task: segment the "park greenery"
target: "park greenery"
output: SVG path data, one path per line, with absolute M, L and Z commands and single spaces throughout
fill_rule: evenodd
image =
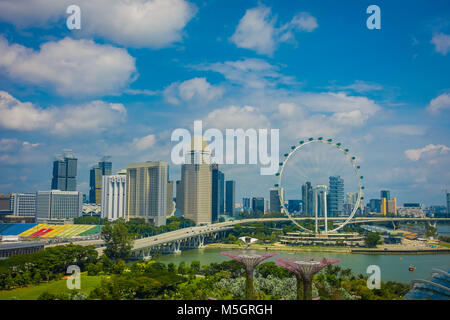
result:
M 101 237 L 105 242 L 106 248 L 104 252 L 107 257 L 115 261 L 119 259 L 128 259 L 131 253 L 131 250 L 133 246 L 133 240 L 134 238 L 132 234 L 130 234 L 124 220 L 121 218 L 113 223 L 109 222 L 106 222 L 101 231 Z
M 91 290 L 51 292 L 43 291 L 38 299 L 53 300 L 114 299 L 132 300 L 141 299 L 172 299 L 176 300 L 199 299 L 245 299 L 245 271 L 241 264 L 233 260 L 202 265 L 198 261 L 165 264 L 155 261 L 126 261 L 120 258 L 112 259 L 105 254 L 99 257 L 94 248 L 71 245 L 65 245 L 46 249 L 37 253 L 13 256 L 0 262 L 0 290 L 8 290 L 20 287 L 33 287 L 43 283 L 58 281 L 65 275 L 68 266 L 74 264 L 79 266 L 85 277 L 96 279 L 96 287 Z M 326 267 L 313 278 L 313 298 L 319 298 L 323 300 L 347 300 L 400 299 L 408 290 L 408 285 L 395 282 L 382 282 L 380 289 L 367 289 L 367 278 L 362 275 L 355 276 L 350 269 L 343 269 L 337 265 Z M 270 261 L 261 264 L 256 268 L 254 281 L 255 299 L 297 299 L 296 278 L 292 273 Z
M 371 248 L 375 248 L 377 245 L 381 240 L 381 238 L 380 233 L 376 232 L 370 232 L 366 235 L 365 239 L 365 243 L 367 247 Z
M 86 266 L 91 263 L 97 261 L 98 252 L 91 246 L 86 247 L 73 245 L 67 245 L 48 248 L 42 251 L 30 254 L 19 255 L 15 255 L 0 261 L 0 290 L 10 289 L 34 284 L 38 284 L 44 281 L 48 282 L 52 280 L 59 279 L 64 276 L 69 265 L 78 265 L 82 271 L 86 270 Z

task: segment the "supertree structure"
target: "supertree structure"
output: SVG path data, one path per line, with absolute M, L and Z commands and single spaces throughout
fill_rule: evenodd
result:
M 297 279 L 297 299 L 301 300 L 303 296 L 303 300 L 312 300 L 312 282 L 313 276 L 321 270 L 329 265 L 338 263 L 342 260 L 338 259 L 319 258 L 310 257 L 301 259 L 299 258 L 276 258 L 276 264 L 283 267 L 294 273 Z M 303 287 L 303 295 L 301 292 Z
M 221 254 L 230 258 L 240 263 L 244 266 L 246 274 L 245 289 L 245 298 L 248 300 L 254 299 L 254 271 L 258 264 L 267 259 L 268 259 L 279 254 L 275 253 L 267 253 L 261 254 L 241 252 L 242 253 L 230 252 L 221 252 Z

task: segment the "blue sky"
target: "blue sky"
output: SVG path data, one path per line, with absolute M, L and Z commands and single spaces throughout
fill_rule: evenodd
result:
M 89 168 L 104 154 L 112 155 L 113 170 L 124 168 L 127 163 L 149 160 L 170 160 L 170 134 L 176 128 L 192 129 L 194 119 L 203 120 L 207 127 L 224 128 L 280 128 L 280 153 L 302 138 L 321 136 L 339 139 L 357 156 L 366 179 L 366 198 L 379 197 L 379 189 L 388 189 L 402 202 L 420 202 L 426 204 L 445 204 L 443 190 L 450 187 L 449 117 L 450 105 L 450 4 L 446 1 L 238 1 L 132 0 L 128 1 L 0 0 L 0 192 L 31 192 L 50 188 L 51 160 L 64 148 L 72 149 L 79 159 L 79 189 L 87 193 Z M 268 189 L 274 182 L 274 177 L 260 176 L 258 166 L 222 166 L 227 178 L 237 180 L 237 199 L 247 196 L 268 196 Z M 81 30 L 67 30 L 65 9 L 71 4 L 78 4 L 81 9 Z M 375 3 L 381 8 L 381 30 L 369 30 L 366 26 L 366 7 Z M 180 167 L 171 164 L 171 178 L 180 179 Z

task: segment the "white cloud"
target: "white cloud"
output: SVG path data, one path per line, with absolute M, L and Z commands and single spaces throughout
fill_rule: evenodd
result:
M 380 84 L 374 83 L 358 80 L 357 80 L 352 84 L 344 86 L 331 86 L 327 89 L 346 91 L 348 90 L 360 93 L 364 93 L 372 91 L 378 91 L 383 89 L 383 88 Z
M 209 102 L 213 100 L 221 97 L 223 93 L 223 88 L 219 86 L 214 86 L 209 83 L 205 78 L 192 78 L 194 79 L 187 80 L 183 82 L 177 82 L 173 83 L 165 89 L 164 94 L 167 101 L 172 104 L 178 105 L 182 102 L 191 102 L 202 105 Z
M 5 91 L 0 91 L 0 127 L 11 130 L 26 131 L 41 130 L 66 136 L 73 135 L 77 135 L 86 131 L 92 133 L 101 132 L 122 122 L 126 116 L 126 109 L 122 104 L 112 103 L 108 103 L 101 101 L 94 101 L 84 104 L 76 106 L 53 107 L 44 109 L 29 102 L 22 102 L 18 100 Z
M 317 28 L 318 28 L 318 26 L 317 19 L 309 14 L 310 13 L 302 12 L 294 16 L 294 17 L 290 23 L 290 25 L 291 25 L 297 29 L 302 31 L 311 32 Z
M 7 40 L 0 37 L 0 69 L 5 70 L 10 77 L 19 81 L 34 84 L 45 87 L 53 87 L 60 95 L 98 95 L 115 93 L 129 84 L 132 80 L 136 71 L 135 59 L 128 54 L 126 50 L 108 45 L 99 45 L 90 40 L 75 40 L 67 38 L 54 42 L 43 43 L 38 51 L 16 44 L 9 44 Z
M 54 118 L 54 110 L 50 109 L 46 110 L 35 106 L 29 102 L 21 102 L 5 91 L 0 91 L 0 114 L 2 115 L 0 118 L 0 127 L 7 129 L 28 131 L 50 127 Z
M 261 54 L 272 54 L 275 48 L 275 41 L 274 37 L 275 31 L 274 27 L 275 19 L 271 17 L 271 9 L 263 6 L 247 10 L 244 16 L 240 21 L 234 33 L 231 38 L 231 40 L 237 47 L 255 50 L 257 52 Z
M 256 108 L 251 106 L 245 106 L 241 107 L 237 106 L 228 106 L 228 107 L 217 109 L 209 113 L 203 120 L 205 124 L 205 127 L 216 128 L 223 130 L 226 129 L 250 129 L 248 128 L 259 129 L 261 128 L 266 129 L 270 128 L 270 123 L 267 117 Z
M 295 15 L 291 21 L 278 28 L 275 26 L 276 22 L 276 17 L 272 15 L 270 8 L 261 5 L 255 8 L 248 9 L 245 14 L 241 19 L 234 33 L 230 39 L 237 47 L 253 50 L 260 54 L 272 55 L 279 43 L 294 40 L 294 33 L 300 31 L 311 32 L 317 28 L 318 24 L 316 18 L 305 12 L 301 12 Z
M 415 135 L 424 135 L 426 132 L 426 128 L 422 126 L 418 125 L 412 125 L 402 124 L 404 125 L 400 125 L 386 126 L 379 128 L 391 134 Z
M 81 30 L 77 33 L 83 36 L 92 36 L 101 37 L 125 46 L 157 48 L 166 47 L 182 39 L 184 26 L 193 18 L 197 10 L 195 5 L 184 0 L 79 0 L 75 2 L 71 0 L 2 0 L 0 4 L 0 19 L 22 28 L 31 27 L 51 27 L 53 23 L 60 22 L 67 18 L 66 9 L 69 5 L 76 4 L 81 8 Z
M 435 50 L 440 53 L 444 55 L 446 55 L 450 50 L 450 35 L 444 34 L 445 33 L 441 33 L 433 35 L 431 42 L 435 45 Z
M 233 83 L 256 89 L 261 89 L 267 87 L 272 87 L 280 83 L 283 84 L 296 84 L 295 80 L 291 77 L 282 75 L 279 71 L 278 67 L 269 63 L 265 60 L 253 58 L 246 58 L 242 60 L 210 63 L 194 66 L 193 68 L 197 70 L 217 72 L 221 74 L 228 80 Z
M 134 95 L 155 96 L 160 92 L 146 89 L 128 89 L 124 91 L 125 94 Z
M 277 112 L 278 111 L 275 115 L 275 117 L 283 119 L 291 119 L 305 117 L 305 112 L 302 108 L 297 105 L 293 103 L 279 103 Z
M 54 124 L 50 131 L 65 135 L 72 135 L 86 131 L 97 133 L 104 131 L 117 125 L 124 122 L 127 112 L 124 106 L 118 103 L 109 103 L 97 100 L 78 106 L 67 106 L 56 110 L 56 117 L 54 120 Z
M 2 138 L 0 141 L 0 162 L 8 164 L 12 164 L 30 162 L 30 159 L 42 158 L 34 151 L 41 145 L 38 143 L 33 143 L 26 141 L 21 141 L 16 138 Z
M 14 150 L 20 144 L 19 140 L 15 139 L 16 138 L 10 139 L 6 138 L 2 138 L 1 140 L 0 138 L 0 152 L 5 152 Z
M 446 93 L 443 94 L 437 97 L 432 100 L 431 101 L 427 107 L 427 111 L 432 114 L 439 114 L 442 110 L 446 110 L 450 109 L 450 94 Z
M 368 119 L 381 109 L 374 101 L 365 97 L 360 97 L 350 96 L 344 93 L 337 93 L 326 92 L 322 93 L 307 93 L 300 96 L 299 103 L 303 106 L 314 112 L 333 113 L 332 120 L 336 123 L 342 125 L 359 126 L 366 122 Z
M 155 145 L 156 139 L 155 135 L 151 134 L 140 138 L 135 138 L 132 143 L 136 150 L 137 149 L 139 151 L 143 151 L 148 149 Z
M 416 149 L 410 149 L 405 151 L 405 156 L 412 161 L 418 161 L 422 156 L 427 155 L 431 156 L 435 155 L 444 154 L 448 153 L 450 150 L 450 148 L 444 145 L 438 145 L 430 144 L 422 148 Z

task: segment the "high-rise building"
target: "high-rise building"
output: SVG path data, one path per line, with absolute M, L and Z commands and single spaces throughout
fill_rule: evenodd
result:
M 382 190 L 380 191 L 381 205 L 381 213 L 385 216 L 387 215 L 388 211 L 388 201 L 390 201 L 390 191 L 386 190 Z
M 135 218 L 143 218 L 146 222 L 150 222 L 157 226 L 166 225 L 167 189 L 168 163 L 163 161 L 148 161 L 146 162 L 136 163 L 127 165 L 127 220 Z
M 194 136 L 185 156 L 185 162 L 181 167 L 182 199 L 182 212 L 185 218 L 192 220 L 198 225 L 203 224 L 210 224 L 212 221 L 212 176 L 210 160 L 211 152 L 205 140 L 200 136 Z M 177 197 L 179 196 L 177 192 Z
M 177 180 L 176 183 L 176 209 L 183 215 L 183 193 L 182 181 L 181 180 Z
M 265 199 L 262 197 L 253 197 L 252 200 L 252 208 L 253 212 L 258 213 L 264 214 L 265 206 Z
M 127 193 L 126 182 L 127 178 L 126 174 L 126 170 L 122 170 L 116 175 L 104 175 L 102 178 L 102 187 L 101 206 L 102 218 L 106 218 L 111 221 L 113 221 L 119 218 L 126 218 L 127 200 Z
M 327 203 L 328 201 L 327 210 L 327 215 L 331 217 L 343 216 L 344 210 L 343 206 L 344 204 L 344 180 L 339 176 L 329 176 L 329 185 L 327 197 Z
M 350 214 L 356 205 L 358 198 L 359 193 L 355 192 L 349 192 L 347 193 L 346 194 L 346 199 L 344 205 L 349 205 L 345 207 L 347 207 L 346 213 L 346 214 Z M 359 205 L 358 209 L 357 214 L 361 214 L 364 213 L 364 200 L 362 199 L 360 199 Z
M 251 208 L 251 199 L 249 198 L 243 198 L 243 209 L 249 211 Z
M 377 213 L 381 213 L 381 200 L 377 199 L 370 199 L 369 204 L 369 208 L 370 212 Z
M 36 193 L 11 193 L 11 208 L 14 216 L 25 216 L 29 217 L 32 216 L 36 216 Z
M 77 160 L 74 155 L 74 154 L 70 152 L 66 152 L 64 156 L 58 157 L 58 159 L 53 162 L 53 175 L 51 187 L 52 190 L 71 191 L 75 191 L 77 186 L 76 180 L 77 172 Z
M 174 188 L 173 183 L 173 181 L 169 180 L 167 183 L 167 196 L 166 215 L 167 217 L 171 216 L 174 211 L 175 207 L 174 209 L 173 192 Z
M 381 199 L 384 198 L 386 199 L 386 201 L 390 200 L 390 191 L 386 190 L 381 190 L 380 193 L 380 197 Z
M 52 191 L 38 191 L 36 195 L 36 216 L 38 222 L 43 222 L 51 220 L 63 220 L 72 219 L 81 216 L 82 212 L 82 192 L 70 191 L 50 190 Z
M 103 157 L 101 161 L 96 165 L 91 168 L 90 173 L 90 180 L 89 203 L 94 203 L 101 204 L 102 186 L 102 177 L 106 175 L 112 175 L 112 162 L 108 161 L 109 157 Z
M 225 180 L 224 173 L 220 171 L 219 172 L 218 180 L 219 184 L 219 213 L 221 214 L 225 213 Z
M 226 181 L 226 213 L 231 216 L 235 215 L 234 214 L 235 204 L 235 190 L 236 184 L 234 180 L 230 180 Z
M 382 212 L 383 216 L 386 216 L 387 214 L 387 202 L 385 197 L 382 197 L 381 200 L 381 214 Z
M 319 189 L 316 193 L 316 199 L 313 200 L 316 201 L 317 201 L 317 213 L 319 217 L 324 217 L 325 215 L 325 205 L 324 200 L 325 202 L 325 196 L 324 191 Z M 330 216 L 330 212 L 327 206 L 327 216 Z M 314 205 L 315 207 L 315 202 Z
M 397 205 L 396 201 L 397 199 L 395 197 L 391 200 L 387 200 L 386 205 L 387 214 L 392 216 L 396 216 L 397 214 Z
M 224 206 L 224 175 L 219 169 L 217 164 L 211 164 L 212 170 L 212 222 L 218 221 L 218 216 L 224 212 L 223 208 Z
M 447 217 L 450 217 L 450 193 L 446 193 L 447 207 Z
M 302 205 L 303 203 L 302 211 L 304 216 L 313 216 L 314 214 L 313 201 L 314 196 L 313 195 L 313 190 L 311 184 L 311 182 L 306 182 L 302 187 Z
M 301 212 L 301 206 L 302 200 L 288 200 L 288 212 L 291 214 L 297 214 Z
M 270 191 L 270 195 L 269 200 L 270 198 L 269 207 L 269 212 L 281 212 L 281 206 L 280 199 L 278 191 L 278 188 L 271 188 Z M 284 192 L 283 188 L 281 188 L 283 195 L 284 197 Z

